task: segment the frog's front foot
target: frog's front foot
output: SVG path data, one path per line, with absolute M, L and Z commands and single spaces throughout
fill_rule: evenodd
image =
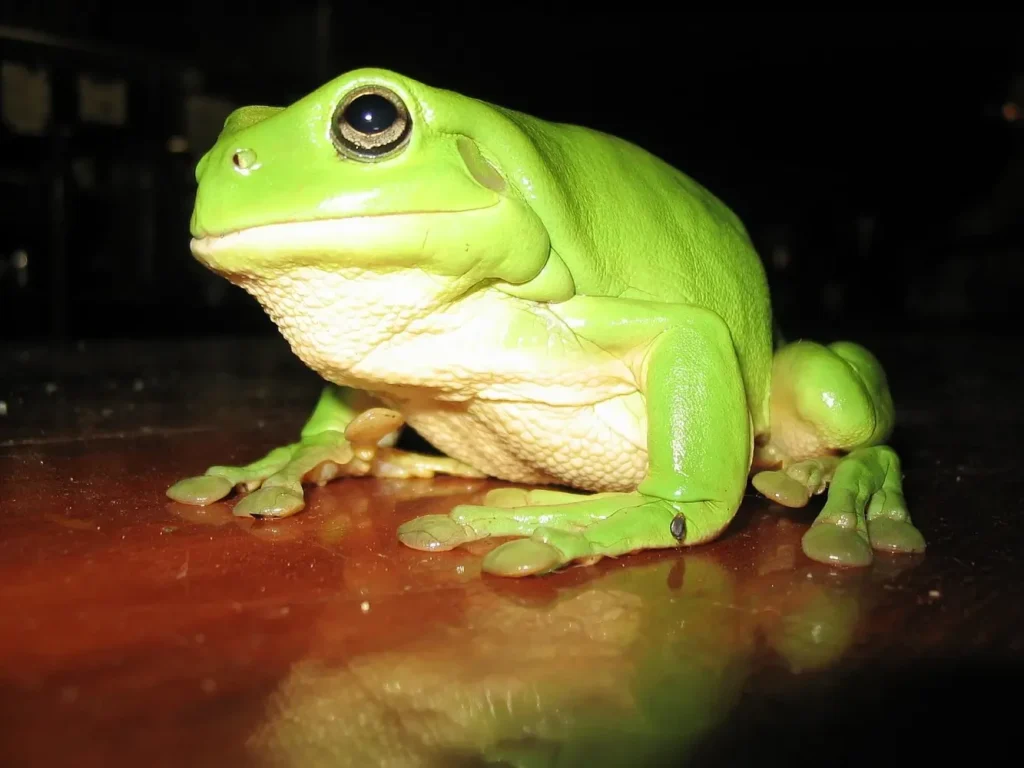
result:
M 448 515 L 430 515 L 416 518 L 400 526 L 398 533 L 400 541 L 411 548 L 428 551 L 445 551 L 469 542 L 493 538 L 520 537 L 502 544 L 486 555 L 482 564 L 483 571 L 499 576 L 518 577 L 548 573 L 573 563 L 587 566 L 605 557 L 614 557 L 648 549 L 670 548 L 709 540 L 719 533 L 712 521 L 720 518 L 703 510 L 704 502 L 677 504 L 638 493 L 606 493 L 586 495 L 543 489 L 502 488 L 489 492 L 481 506 L 459 505 Z
M 169 488 L 166 494 L 173 500 L 192 505 L 204 506 L 224 498 L 234 490 L 249 493 L 234 508 L 234 514 L 239 516 L 283 518 L 296 514 L 305 507 L 303 483 L 314 483 L 321 486 L 339 476 L 370 476 L 396 478 L 429 477 L 441 473 L 464 477 L 485 477 L 482 473 L 454 459 L 405 452 L 382 446 L 381 441 L 398 430 L 403 422 L 401 415 L 386 408 L 374 408 L 359 414 L 342 430 L 329 429 L 305 436 L 298 442 L 275 449 L 258 461 L 244 466 L 211 466 L 204 475 L 183 479 Z

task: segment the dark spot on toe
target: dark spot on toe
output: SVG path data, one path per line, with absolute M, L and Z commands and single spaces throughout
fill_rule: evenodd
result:
M 684 539 L 686 531 L 686 523 L 684 515 L 676 515 L 670 523 L 670 531 L 672 535 L 677 541 L 681 541 Z

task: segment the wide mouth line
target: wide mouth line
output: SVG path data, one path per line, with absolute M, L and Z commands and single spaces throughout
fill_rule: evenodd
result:
M 192 235 L 193 242 L 210 242 L 271 229 L 296 228 L 335 225 L 346 222 L 354 222 L 375 219 L 454 215 L 485 210 L 498 206 L 500 199 L 492 203 L 478 207 L 450 210 L 410 210 L 308 219 L 296 219 L 276 221 L 217 232 L 208 232 L 200 236 Z

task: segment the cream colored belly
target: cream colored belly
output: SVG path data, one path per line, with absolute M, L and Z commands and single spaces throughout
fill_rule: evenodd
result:
M 380 275 L 364 270 L 324 270 L 308 267 L 239 282 L 260 301 L 299 357 L 328 381 L 372 392 L 404 414 L 408 423 L 437 449 L 500 479 L 526 483 L 558 483 L 593 491 L 630 490 L 642 480 L 647 468 L 645 409 L 629 364 L 576 336 L 550 309 L 489 289 L 462 296 L 456 279 L 443 279 L 414 270 Z
M 648 464 L 643 419 L 634 415 L 641 399 L 634 397 L 616 397 L 595 406 L 563 407 L 527 402 L 499 402 L 476 399 L 460 404 L 418 404 L 403 409 L 410 425 L 440 451 L 469 464 L 492 476 L 509 481 L 534 484 L 562 484 L 593 491 L 630 491 L 643 480 Z

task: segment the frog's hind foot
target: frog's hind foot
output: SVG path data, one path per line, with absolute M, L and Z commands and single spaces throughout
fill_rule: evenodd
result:
M 919 553 L 925 550 L 924 538 L 911 522 L 902 491 L 900 462 L 894 451 L 886 446 L 875 446 L 854 451 L 837 463 L 831 482 L 825 506 L 803 538 L 802 547 L 805 554 L 813 560 L 837 566 L 860 567 L 869 565 L 873 560 L 873 550 L 891 553 Z

